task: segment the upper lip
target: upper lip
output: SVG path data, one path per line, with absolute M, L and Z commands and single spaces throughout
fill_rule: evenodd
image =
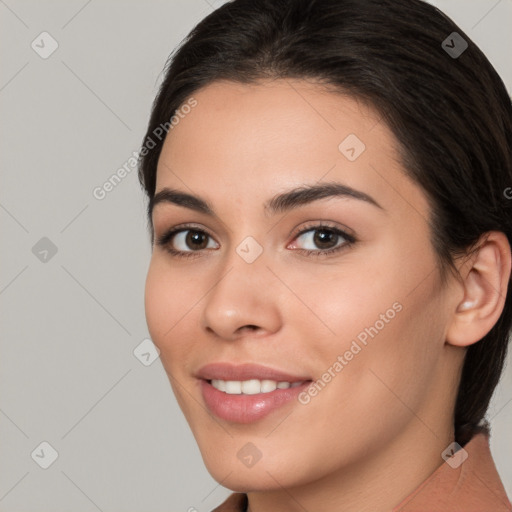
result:
M 310 377 L 304 376 L 293 375 L 287 372 L 256 364 L 250 363 L 240 364 L 236 365 L 228 362 L 219 362 L 217 363 L 211 363 L 201 367 L 196 376 L 201 379 L 208 380 L 215 379 L 229 381 L 242 381 L 254 379 L 263 380 L 283 381 L 292 383 L 310 380 Z

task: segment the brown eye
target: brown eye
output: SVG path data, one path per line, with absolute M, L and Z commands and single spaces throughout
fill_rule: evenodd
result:
M 181 228 L 172 229 L 166 232 L 161 236 L 156 238 L 156 245 L 163 248 L 173 256 L 180 257 L 199 256 L 204 249 L 215 249 L 219 246 L 214 242 L 213 237 L 203 230 L 193 227 L 186 227 L 182 226 Z
M 195 229 L 181 229 L 183 230 L 176 231 L 168 242 L 169 245 L 172 245 L 175 250 L 184 252 L 197 251 L 204 249 L 216 247 L 208 234 L 201 230 Z
M 186 236 L 184 241 L 186 246 L 190 248 L 197 249 L 203 249 L 207 247 L 208 238 L 210 238 L 206 234 L 200 231 L 186 230 L 189 232 Z
M 316 230 L 315 234 L 313 237 L 313 241 L 315 245 L 321 249 L 327 249 L 331 248 L 335 246 L 339 236 L 333 230 L 323 229 L 321 230 Z
M 348 240 L 347 236 L 339 230 L 332 228 L 317 227 L 317 228 L 305 230 L 296 238 L 297 240 L 302 239 L 303 243 L 301 249 L 309 251 L 332 249 L 338 245 L 340 238 L 342 239 Z

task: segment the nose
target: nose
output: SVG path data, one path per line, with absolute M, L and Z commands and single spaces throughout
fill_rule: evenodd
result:
M 267 267 L 262 257 L 251 263 L 246 262 L 235 254 L 225 265 L 221 274 L 203 301 L 202 322 L 202 328 L 222 339 L 232 341 L 249 334 L 260 336 L 279 331 L 281 324 L 281 317 L 279 309 L 279 294 L 275 288 L 279 283 L 273 274 Z

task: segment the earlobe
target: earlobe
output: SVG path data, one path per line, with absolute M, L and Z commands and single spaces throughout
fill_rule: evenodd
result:
M 492 328 L 498 320 L 504 308 L 511 271 L 511 248 L 505 233 L 496 231 L 486 233 L 476 252 L 471 255 L 469 266 L 462 275 L 463 279 L 464 293 L 463 299 L 457 303 L 446 337 L 446 342 L 454 346 L 467 347 L 481 340 Z

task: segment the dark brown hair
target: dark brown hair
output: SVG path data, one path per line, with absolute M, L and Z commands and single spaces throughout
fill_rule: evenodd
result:
M 454 259 L 470 253 L 489 230 L 503 231 L 511 244 L 512 234 L 512 200 L 506 192 L 512 185 L 512 113 L 511 100 L 501 79 L 484 54 L 454 22 L 436 8 L 420 0 L 235 0 L 224 5 L 202 20 L 170 56 L 158 94 L 154 102 L 144 145 L 152 139 L 154 147 L 142 154 L 139 164 L 139 179 L 150 200 L 154 196 L 157 165 L 164 138 L 155 141 L 155 130 L 166 124 L 190 96 L 201 88 L 217 80 L 253 83 L 261 79 L 296 78 L 317 80 L 336 90 L 368 102 L 380 113 L 397 138 L 405 172 L 424 190 L 431 208 L 430 229 L 432 243 L 439 261 L 440 274 L 444 283 L 449 270 L 455 273 Z M 463 446 L 478 430 L 489 431 L 484 417 L 503 368 L 512 320 L 511 281 L 501 317 L 484 338 L 467 349 L 454 415 L 455 439 Z

